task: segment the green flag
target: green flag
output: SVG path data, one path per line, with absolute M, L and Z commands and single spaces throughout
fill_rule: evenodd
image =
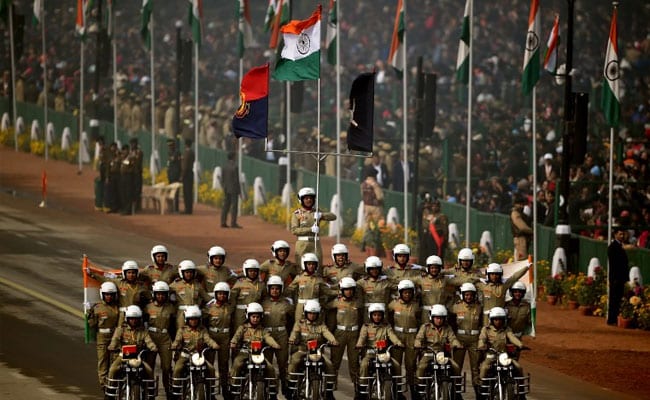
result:
M 466 0 L 464 15 L 462 25 L 462 29 L 458 52 L 456 67 L 456 78 L 458 82 L 466 84 L 469 82 L 469 57 L 471 41 L 470 34 L 470 11 L 472 4 L 472 0 Z
M 142 15 L 141 23 L 141 27 L 140 32 L 145 44 L 146 48 L 150 50 L 151 48 L 151 22 L 153 10 L 152 0 L 143 0 L 141 11 L 141 17 Z

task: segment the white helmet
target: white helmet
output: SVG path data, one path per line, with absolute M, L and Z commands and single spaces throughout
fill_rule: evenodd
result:
M 268 279 L 267 284 L 267 288 L 274 285 L 276 286 L 280 286 L 280 289 L 282 292 L 284 285 L 283 281 L 281 277 L 277 275 L 271 275 Z
M 308 196 L 316 196 L 316 191 L 311 187 L 303 187 L 305 188 L 300 189 L 298 193 L 298 197 L 301 202 L 302 202 L 303 197 Z
M 139 268 L 137 262 L 132 260 L 128 260 L 123 263 L 122 268 L 122 275 L 125 280 L 126 278 L 126 271 L 131 270 L 139 271 Z
M 304 272 L 306 269 L 305 263 L 309 262 L 316 262 L 318 268 L 318 263 L 319 261 L 317 256 L 313 253 L 306 253 L 302 256 L 301 263 L 301 267 Z
M 510 289 L 511 295 L 513 290 L 518 290 L 522 291 L 525 296 L 527 290 L 526 285 L 522 282 L 520 281 L 516 281 Z
M 442 258 L 436 255 L 431 255 L 433 256 L 429 256 L 426 260 L 426 264 L 428 267 L 434 265 L 436 265 L 442 267 L 443 263 Z
M 184 279 L 183 274 L 184 271 L 196 271 L 196 266 L 194 262 L 190 260 L 184 260 L 179 263 L 178 272 L 179 270 L 179 275 L 181 279 Z
M 289 243 L 283 240 L 276 240 L 272 245 L 271 247 L 272 253 L 274 257 L 277 256 L 277 251 L 280 249 L 287 249 L 288 254 L 290 250 L 290 246 Z
M 224 248 L 220 246 L 214 246 L 209 249 L 207 253 L 208 257 L 208 262 L 212 264 L 212 258 L 216 256 L 221 256 L 224 258 L 224 262 L 226 257 L 226 252 Z
M 459 251 L 458 256 L 458 263 L 460 267 L 462 260 L 471 261 L 470 266 L 472 266 L 474 261 L 474 255 L 471 249 L 469 248 L 464 248 Z
M 200 308 L 196 305 L 188 305 L 184 312 L 184 317 L 186 320 L 192 318 L 200 318 L 202 314 Z
M 156 292 L 169 292 L 170 289 L 168 284 L 164 281 L 160 281 L 160 280 L 154 283 L 152 287 L 152 291 L 155 293 Z
M 403 290 L 410 289 L 414 290 L 415 289 L 415 285 L 414 284 L 411 280 L 405 279 L 406 280 L 401 280 L 398 284 L 398 292 L 402 293 L 400 292 Z
M 139 306 L 135 305 L 131 305 L 126 308 L 125 314 L 125 318 L 142 318 L 142 311 Z
M 246 316 L 247 320 L 249 318 L 251 314 L 264 314 L 264 310 L 262 306 L 258 303 L 254 302 L 250 303 L 249 303 L 246 309 Z
M 216 299 L 216 292 L 226 292 L 227 294 L 227 299 L 229 299 L 230 295 L 230 286 L 225 282 L 219 282 L 215 284 L 213 292 L 214 292 Z
M 461 294 L 468 291 L 475 292 L 477 291 L 475 285 L 471 283 L 467 282 L 465 283 L 464 283 L 460 286 L 460 290 Z
M 349 277 L 344 277 L 339 281 L 339 286 L 341 290 L 345 289 L 356 288 L 356 283 L 353 278 Z
M 341 254 L 345 254 L 347 259 L 349 253 L 348 248 L 344 244 L 338 243 L 332 247 L 331 253 L 332 261 L 336 262 L 335 257 L 336 255 Z
M 431 307 L 430 312 L 430 317 L 433 318 L 434 316 L 441 317 L 447 317 L 448 313 L 446 307 L 440 304 L 436 304 Z
M 152 262 L 156 263 L 155 256 L 156 254 L 163 253 L 165 254 L 165 261 L 167 261 L 169 253 L 167 249 L 164 245 L 154 245 L 151 251 L 151 256 Z
M 103 301 L 103 298 L 104 294 L 116 294 L 117 292 L 117 287 L 114 282 L 108 281 L 103 283 L 102 283 L 100 287 L 100 295 Z
M 503 308 L 499 307 L 494 307 L 490 309 L 489 314 L 489 319 L 491 320 L 495 318 L 506 318 L 506 312 Z
M 375 256 L 371 256 L 366 259 L 366 260 L 364 264 L 366 272 L 367 273 L 369 268 L 378 268 L 381 270 L 383 263 L 381 259 L 379 257 Z
M 372 317 L 372 313 L 375 312 L 381 312 L 385 314 L 385 305 L 382 303 L 371 303 L 368 308 L 368 314 L 370 318 Z
M 320 313 L 321 311 L 321 307 L 319 302 L 315 300 L 307 300 L 304 307 L 304 313 Z
M 503 274 L 503 269 L 500 264 L 496 263 L 490 263 L 487 267 L 486 274 Z
M 410 249 L 408 245 L 404 244 L 399 244 L 395 245 L 392 251 L 393 253 L 393 258 L 396 262 L 396 256 L 400 254 L 410 256 Z
M 247 274 L 248 270 L 257 269 L 259 273 L 260 266 L 259 262 L 257 260 L 253 259 L 248 259 L 244 261 L 242 269 L 245 276 L 247 276 Z

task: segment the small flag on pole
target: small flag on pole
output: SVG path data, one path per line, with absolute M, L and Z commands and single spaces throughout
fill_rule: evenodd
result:
M 402 54 L 405 50 L 403 44 L 405 28 L 404 21 L 404 17 L 403 0 L 398 0 L 391 45 L 390 49 L 388 62 L 395 70 L 401 78 L 404 68 L 404 59 Z
M 246 73 L 242 80 L 240 94 L 241 105 L 237 110 L 232 121 L 232 126 L 234 134 L 237 138 L 244 137 L 255 139 L 262 139 L 268 137 L 268 105 L 269 83 L 269 63 L 262 66 L 253 68 Z
M 34 0 L 33 6 L 33 10 L 32 21 L 33 25 L 36 26 L 39 24 L 42 19 L 42 10 L 43 0 Z
M 190 0 L 188 8 L 188 18 L 192 33 L 192 38 L 194 42 L 200 47 L 201 46 L 202 32 L 202 0 Z
M 539 79 L 540 61 L 540 53 L 539 55 L 541 29 L 539 11 L 539 0 L 531 0 L 531 6 L 528 23 L 528 29 L 526 39 L 522 80 L 522 90 L 525 95 L 530 94 Z
M 284 44 L 280 58 L 273 73 L 273 79 L 283 81 L 316 80 L 320 78 L 320 49 L 321 27 L 321 6 L 319 5 L 316 11 L 306 20 L 294 20 L 285 25 L 281 28 Z
M 555 74 L 557 70 L 557 59 L 559 40 L 559 15 L 556 14 L 554 24 L 548 39 L 547 44 L 547 48 L 545 56 L 543 63 L 544 65 L 544 69 L 552 74 Z
M 337 28 L 337 4 L 335 0 L 330 0 L 330 5 L 328 22 L 326 35 L 327 51 L 327 60 L 330 65 L 334 65 L 337 64 L 336 49 L 337 43 L 336 45 L 337 38 L 336 34 Z
M 458 82 L 466 84 L 469 82 L 469 55 L 471 42 L 470 33 L 470 11 L 472 4 L 472 0 L 466 0 L 464 14 L 461 31 L 456 67 L 456 78 Z
M 375 72 L 367 72 L 360 75 L 353 81 L 349 98 L 351 117 L 350 123 L 348 128 L 347 143 L 349 151 L 368 153 L 372 153 L 373 147 L 374 113 L 374 90 Z
M 82 40 L 85 40 L 85 28 L 86 10 L 87 0 L 77 0 L 76 26 L 75 24 L 77 34 L 81 37 Z
M 620 112 L 620 101 L 619 86 L 620 72 L 618 55 L 617 30 L 617 9 L 615 5 L 612 16 L 604 69 L 604 79 L 602 93 L 602 108 L 608 125 L 615 127 L 619 126 Z
M 238 52 L 239 58 L 243 58 L 244 53 L 246 48 L 257 47 L 258 45 L 253 35 L 251 19 L 249 9 L 249 0 L 238 0 L 237 16 L 238 26 Z
M 152 0 L 143 0 L 141 11 L 141 27 L 140 32 L 146 47 L 149 51 L 151 48 L 151 21 L 153 9 Z
M 265 28 L 265 32 L 269 32 L 271 30 L 275 16 L 277 4 L 276 5 L 276 0 L 269 0 L 269 2 L 265 16 L 264 26 Z
M 274 18 L 272 24 L 272 32 L 269 45 L 269 48 L 274 49 L 278 47 L 278 45 L 281 27 L 288 23 L 290 19 L 290 9 L 289 0 L 276 0 L 275 13 Z

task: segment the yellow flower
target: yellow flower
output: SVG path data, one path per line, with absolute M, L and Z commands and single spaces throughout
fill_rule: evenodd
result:
M 641 304 L 641 298 L 637 296 L 632 296 L 629 300 L 630 304 L 634 305 L 632 306 L 636 306 L 640 304 Z

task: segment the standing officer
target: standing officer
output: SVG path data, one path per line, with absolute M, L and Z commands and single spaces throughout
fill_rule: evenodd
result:
M 229 390 L 228 379 L 229 343 L 231 333 L 233 328 L 232 323 L 232 316 L 234 312 L 234 305 L 229 302 L 230 294 L 230 287 L 228 283 L 224 282 L 217 282 L 214 287 L 214 301 L 208 303 L 203 313 L 205 321 L 205 325 L 208 329 L 209 335 L 219 346 L 217 353 L 217 361 L 221 388 L 225 400 L 230 400 L 232 396 Z M 211 365 L 214 363 L 214 355 L 208 360 Z
M 383 202 L 384 196 L 383 189 L 377 181 L 377 170 L 371 166 L 366 166 L 364 169 L 364 179 L 360 187 L 362 200 L 364 205 L 363 211 L 364 213 L 364 229 L 367 229 L 370 222 L 377 223 L 383 216 Z
M 336 215 L 329 212 L 323 213 L 315 209 L 316 191 L 310 187 L 305 187 L 299 190 L 298 195 L 301 205 L 301 207 L 297 209 L 292 213 L 290 227 L 291 233 L 297 237 L 297 241 L 295 245 L 295 257 L 296 263 L 300 263 L 303 255 L 308 252 L 316 254 L 319 260 L 322 258 L 322 249 L 318 235 L 320 230 L 319 226 L 320 220 L 329 221 L 335 221 Z
M 247 317 L 246 314 L 247 306 L 251 303 L 260 301 L 264 294 L 265 290 L 264 283 L 260 281 L 259 277 L 260 265 L 255 259 L 248 259 L 244 261 L 242 269 L 244 276 L 240 278 L 231 289 L 231 295 L 236 306 L 236 310 L 234 316 L 234 326 L 239 327 L 244 323 Z
M 287 288 L 287 296 L 292 298 L 296 305 L 295 316 L 295 320 L 298 321 L 303 317 L 303 310 L 306 303 L 311 300 L 325 304 L 327 298 L 330 292 L 329 288 L 320 275 L 316 273 L 319 262 L 317 256 L 313 253 L 305 253 L 302 258 L 301 265 L 303 272 L 295 278 Z
M 117 326 L 119 318 L 119 309 L 117 305 L 117 286 L 112 282 L 103 282 L 100 287 L 100 291 L 101 301 L 93 305 L 88 312 L 88 323 L 90 328 L 96 330 L 97 368 L 99 383 L 102 388 L 106 387 L 106 383 L 110 361 L 110 353 L 107 348 L 111 341 L 112 336 Z
M 285 240 L 277 240 L 271 245 L 271 250 L 274 257 L 263 262 L 260 269 L 260 276 L 262 281 L 266 281 L 269 276 L 275 275 L 280 276 L 282 280 L 285 284 L 289 284 L 301 271 L 300 267 L 288 259 L 290 252 L 290 246 Z
M 138 139 L 134 137 L 130 139 L 130 157 L 133 163 L 132 197 L 135 207 L 135 211 L 141 211 L 141 202 L 143 179 L 143 153 L 138 144 Z
M 461 300 L 454 304 L 452 311 L 455 317 L 456 335 L 463 347 L 458 349 L 454 354 L 454 360 L 458 365 L 460 370 L 462 370 L 466 352 L 469 353 L 469 357 L 472 376 L 472 382 L 474 389 L 477 398 L 481 398 L 479 388 L 480 384 L 478 342 L 480 330 L 482 326 L 482 319 L 483 309 L 477 299 L 476 288 L 472 283 L 463 283 L 460 288 L 461 296 Z
M 515 272 L 503 282 L 502 278 L 503 274 L 503 269 L 499 263 L 490 263 L 487 268 L 486 272 L 487 276 L 487 282 L 479 282 L 475 284 L 476 288 L 481 292 L 482 303 L 484 311 L 483 327 L 489 325 L 488 312 L 494 307 L 499 307 L 503 308 L 505 305 L 505 297 L 508 290 L 516 282 L 527 272 L 530 266 L 526 266 Z
M 526 197 L 517 195 L 514 199 L 514 201 L 510 216 L 514 247 L 514 261 L 523 260 L 527 258 L 528 254 L 528 243 L 532 240 L 533 230 L 530 225 L 531 225 L 523 211 L 527 201 Z
M 192 260 L 184 260 L 179 263 L 178 271 L 179 277 L 170 286 L 172 300 L 176 303 L 179 311 L 177 314 L 177 328 L 180 330 L 184 323 L 185 318 L 183 312 L 187 310 L 189 306 L 197 306 L 200 312 L 200 307 L 211 300 L 211 296 L 207 294 L 203 287 L 196 277 L 196 266 Z
M 109 212 L 113 213 L 118 212 L 121 207 L 120 180 L 120 175 L 121 157 L 116 143 L 114 141 L 109 147 L 109 157 L 108 176 L 106 184 L 105 196 L 106 206 Z
M 198 275 L 206 291 L 211 290 L 219 282 L 226 282 L 231 287 L 237 282 L 237 274 L 229 267 L 225 265 L 226 253 L 225 249 L 220 246 L 213 246 L 207 251 L 208 259 L 208 263 L 204 266 L 198 266 Z
M 523 299 L 527 290 L 525 284 L 517 280 L 510 289 L 510 292 L 512 299 L 505 303 L 505 308 L 507 312 L 508 320 L 508 325 L 519 339 L 525 334 L 526 334 L 531 326 L 531 306 L 529 302 Z
M 168 284 L 172 283 L 176 277 L 177 272 L 175 267 L 167 262 L 169 253 L 167 249 L 164 245 L 156 245 L 152 247 L 151 254 L 152 264 L 143 269 L 139 274 L 139 277 L 150 289 L 155 282 L 160 281 L 166 282 Z
M 134 193 L 133 189 L 134 185 L 135 167 L 135 161 L 134 156 L 130 151 L 130 146 L 125 144 L 122 148 L 121 156 L 120 175 L 120 183 L 121 205 L 122 206 L 121 215 L 131 215 L 133 212 L 133 207 Z
M 105 200 L 105 190 L 107 179 L 108 181 L 109 166 L 111 155 L 109 150 L 105 144 L 104 136 L 99 136 L 97 139 L 97 143 L 99 147 L 98 157 L 95 161 L 95 169 L 98 173 L 98 176 L 94 179 L 95 193 L 95 211 L 104 211 L 107 203 Z
M 365 322 L 369 322 L 370 315 L 367 311 L 370 304 L 381 304 L 385 307 L 390 300 L 391 283 L 386 276 L 382 274 L 382 268 L 383 264 L 381 259 L 376 256 L 369 256 L 365 262 L 365 266 L 366 276 L 357 281 L 357 287 L 360 289 L 359 294 L 363 302 L 365 310 L 364 317 L 369 319 Z
M 237 224 L 238 202 L 241 191 L 238 166 L 235 160 L 235 152 L 229 152 L 227 158 L 227 164 L 223 167 L 222 176 L 223 181 L 222 183 L 224 194 L 224 202 L 221 214 L 221 228 L 228 228 L 227 222 L 228 213 L 230 213 L 231 228 L 242 228 Z
M 168 151 L 167 172 L 168 180 L 169 184 L 174 183 L 181 182 L 181 156 L 177 149 L 175 139 L 167 139 Z M 178 197 L 176 197 L 174 201 L 174 211 L 177 212 L 179 207 L 178 206 Z
M 183 187 L 184 211 L 185 214 L 192 214 L 194 198 L 194 173 L 193 169 L 195 161 L 195 155 L 192 146 L 192 139 L 185 139 L 185 148 L 181 160 L 181 172 Z
M 150 337 L 157 347 L 161 366 L 163 383 L 167 399 L 170 400 L 172 396 L 171 392 L 170 379 L 172 358 L 171 349 L 171 339 L 175 334 L 175 329 L 176 309 L 169 301 L 169 285 L 164 281 L 158 280 L 153 285 L 153 302 L 149 303 L 145 308 L 145 321 L 147 324 Z M 148 363 L 154 371 L 156 360 L 156 353 L 149 353 L 147 355 Z
M 421 259 L 429 255 L 436 255 L 440 257 L 444 260 L 448 244 L 448 229 L 449 221 L 446 215 L 441 212 L 441 207 L 439 199 L 431 199 L 431 197 L 427 192 L 422 207 L 422 217 L 420 233 L 420 241 L 419 252 Z

